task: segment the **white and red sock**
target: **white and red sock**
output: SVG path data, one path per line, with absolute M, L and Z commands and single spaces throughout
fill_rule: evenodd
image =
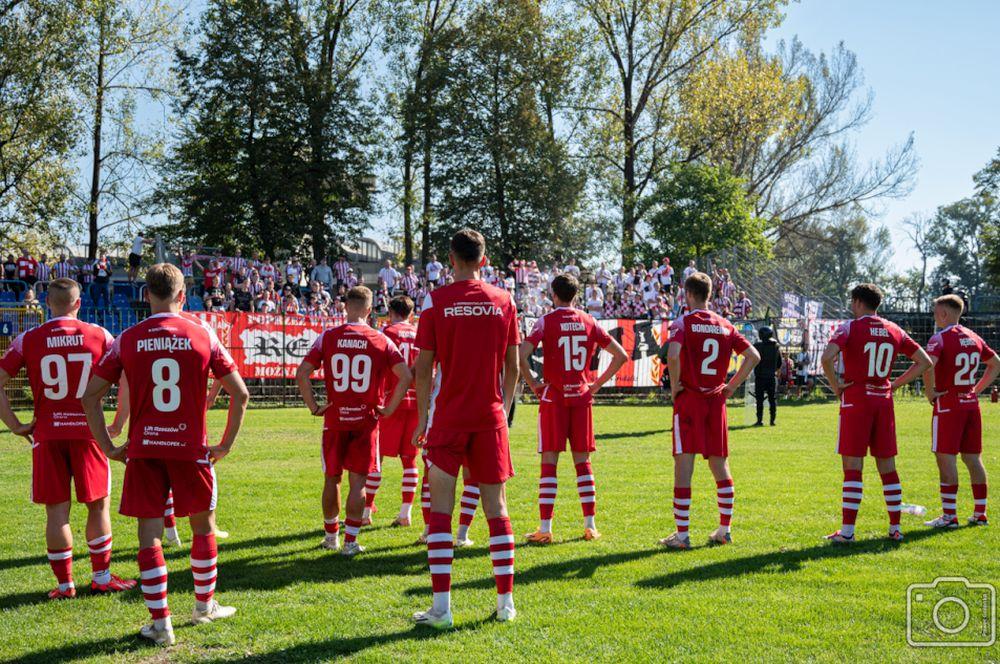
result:
M 458 541 L 467 539 L 468 531 L 471 525 L 479 503 L 480 497 L 480 492 L 478 483 L 470 483 L 464 485 L 463 491 L 460 502 L 460 507 L 459 524 L 457 536 Z
M 732 478 L 717 481 L 717 501 L 720 527 L 724 528 L 726 533 L 730 532 L 730 528 L 733 511 L 735 494 L 734 491 L 734 486 Z
M 957 520 L 957 500 L 958 484 L 951 485 L 942 483 L 940 485 L 940 492 L 943 516 L 948 520 Z
M 382 477 L 380 472 L 376 472 L 368 474 L 365 488 L 365 506 L 363 514 L 363 519 L 369 519 L 374 511 L 374 505 L 377 493 L 380 487 Z
M 432 612 L 440 615 L 450 610 L 450 593 L 453 552 L 453 542 L 451 530 L 451 514 L 432 512 L 428 521 L 429 533 L 427 539 L 427 550 L 429 569 L 431 575 L 433 598 Z
M 145 604 L 152 618 L 157 629 L 163 629 L 170 626 L 170 613 L 167 600 L 167 583 L 168 579 L 167 570 L 161 547 L 155 546 L 141 549 L 138 553 L 138 562 L 140 573 L 140 582 Z
M 112 535 L 110 532 L 105 535 L 99 537 L 88 541 L 89 552 L 92 568 L 92 576 L 95 583 L 102 585 L 110 583 L 111 579 L 110 568 L 110 564 L 112 552 Z
M 348 544 L 356 541 L 359 532 L 361 527 L 361 520 L 358 520 L 347 518 L 344 523 L 345 527 L 344 530 L 344 543 Z
M 987 506 L 988 486 L 986 482 L 981 484 L 971 484 L 974 502 L 974 517 L 981 520 L 986 519 Z
M 900 521 L 902 505 L 902 492 L 900 480 L 896 471 L 892 471 L 881 475 L 884 496 L 890 524 L 889 529 L 891 533 L 900 529 Z
M 540 523 L 539 531 L 545 533 L 551 532 L 554 505 L 557 494 L 557 468 L 555 464 L 546 464 L 541 464 L 539 487 L 539 496 L 538 501 L 539 505 Z
M 62 549 L 47 549 L 47 555 L 50 566 L 57 580 L 59 590 L 63 592 L 75 587 L 72 574 L 72 564 L 73 560 L 72 547 Z
M 428 475 L 426 465 L 425 470 L 421 485 L 421 509 L 425 527 L 429 526 L 431 515 L 431 507 L 429 483 Z
M 511 604 L 514 574 L 514 554 L 515 542 L 509 517 L 504 516 L 488 520 L 490 537 L 489 544 L 491 558 L 498 596 L 498 608 Z
M 174 540 L 178 539 L 178 536 L 176 528 L 176 522 L 172 490 L 169 491 L 165 505 L 164 516 L 164 522 L 165 534 L 168 539 Z
M 399 515 L 400 518 L 410 519 L 412 506 L 419 480 L 419 473 L 414 457 L 402 457 L 403 473 L 401 491 L 401 505 Z
M 202 611 L 206 610 L 211 602 L 215 592 L 217 577 L 217 545 L 214 533 L 206 535 L 193 535 L 192 540 L 190 559 L 197 608 Z
M 592 467 L 590 461 L 585 461 L 575 465 L 577 480 L 577 490 L 585 522 L 585 528 L 595 529 L 596 501 L 596 487 Z
M 339 536 L 340 526 L 339 516 L 335 516 L 329 519 L 324 519 L 324 529 L 326 538 L 331 539 L 337 538 Z
M 689 519 L 691 500 L 691 487 L 674 487 L 673 511 L 677 533 L 685 537 L 688 535 L 689 527 Z
M 841 534 L 846 537 L 852 537 L 854 533 L 856 520 L 863 494 L 863 478 L 862 471 L 856 470 L 845 470 L 842 488 L 842 521 Z

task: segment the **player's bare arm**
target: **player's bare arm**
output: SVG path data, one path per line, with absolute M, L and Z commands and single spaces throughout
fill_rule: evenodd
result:
M 392 372 L 397 378 L 396 386 L 387 404 L 376 409 L 382 417 L 390 417 L 395 412 L 405 396 L 413 379 L 413 375 L 405 362 L 401 362 L 392 367 Z
M 933 370 L 927 371 L 933 368 L 933 364 L 930 357 L 923 348 L 918 347 L 916 351 L 909 356 L 912 362 L 911 366 L 901 375 L 891 383 L 891 390 L 895 390 L 912 382 L 921 375 L 925 375 L 925 389 L 929 389 L 933 394 L 934 390 L 934 375 Z
M 671 398 L 674 402 L 683 390 L 681 382 L 681 367 L 680 362 L 681 344 L 677 342 L 672 342 L 668 344 L 667 357 L 667 368 L 670 381 Z
M 536 347 L 534 344 L 526 340 L 520 346 L 518 350 L 520 372 L 525 382 L 531 391 L 538 396 L 545 386 L 544 381 L 537 381 L 531 370 L 529 359 L 534 352 Z
M 118 395 L 115 416 L 111 425 L 108 426 L 108 432 L 112 439 L 117 438 L 124 430 L 130 415 L 130 396 L 128 384 L 124 374 L 122 374 L 119 384 Z
M 836 363 L 841 351 L 840 347 L 837 344 L 829 343 L 824 350 L 821 360 L 822 367 L 833 395 L 839 399 L 846 388 L 850 387 L 851 383 L 841 383 L 840 378 L 836 370 Z
M 0 419 L 8 428 L 12 434 L 24 437 L 29 443 L 33 442 L 32 435 L 35 424 L 34 420 L 27 423 L 22 423 L 12 409 L 5 391 L 5 387 L 11 377 L 6 371 L 0 368 Z
M 518 346 L 512 345 L 507 347 L 504 363 L 503 388 L 504 412 L 509 414 L 514 399 L 516 387 L 519 379 L 519 366 Z
M 429 409 L 431 388 L 433 377 L 435 351 L 422 348 L 416 359 L 413 371 L 415 375 L 414 383 L 416 394 L 418 420 L 412 442 L 416 447 L 423 447 Z
M 229 407 L 226 427 L 221 442 L 216 446 L 207 448 L 214 463 L 226 456 L 230 451 L 242 426 L 249 398 L 249 393 L 243 380 L 238 372 L 234 371 L 229 374 L 218 379 L 230 397 Z
M 223 383 L 218 379 L 214 379 L 210 387 L 206 400 L 206 407 L 211 408 L 214 404 L 223 388 Z
M 97 376 L 92 376 L 81 400 L 82 406 L 92 435 L 104 453 L 109 459 L 123 461 L 128 445 L 127 441 L 121 446 L 115 446 L 107 428 L 103 410 L 103 400 L 111 386 L 110 382 Z
M 947 392 L 937 391 L 934 384 L 934 372 L 939 360 L 939 356 L 931 356 L 931 367 L 925 371 L 923 375 L 924 381 L 924 393 L 930 404 L 933 405 L 937 399 L 947 394 Z
M 607 369 L 589 386 L 590 395 L 595 395 L 609 380 L 615 376 L 624 364 L 628 361 L 628 357 L 620 343 L 612 338 L 605 350 L 613 356 Z
M 1000 355 L 995 355 L 986 362 L 986 368 L 983 375 L 973 389 L 977 397 L 989 388 L 996 380 L 1000 373 Z
M 297 370 L 295 379 L 300 393 L 307 408 L 313 416 L 322 416 L 330 405 L 319 406 L 316 400 L 312 385 L 310 378 L 316 367 L 307 361 L 303 361 L 299 366 Z
M 723 389 L 723 393 L 727 399 L 732 397 L 741 384 L 743 384 L 755 367 L 760 361 L 760 353 L 752 346 L 750 346 L 741 353 L 743 360 L 739 368 L 732 378 Z

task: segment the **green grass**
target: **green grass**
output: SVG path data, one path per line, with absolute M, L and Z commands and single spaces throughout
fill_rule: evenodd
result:
M 783 408 L 777 429 L 744 429 L 742 408 L 731 411 L 731 461 L 737 492 L 733 547 L 700 546 L 717 522 L 714 487 L 706 465 L 698 463 L 693 490 L 691 552 L 665 552 L 654 543 L 671 531 L 671 463 L 665 406 L 600 407 L 594 410 L 599 448 L 594 464 L 598 487 L 598 524 L 605 538 L 593 543 L 581 541 L 582 524 L 570 459 L 562 459 L 555 522 L 557 544 L 546 548 L 517 547 L 515 593 L 520 616 L 507 626 L 490 621 L 495 594 L 486 547 L 486 523 L 480 511 L 473 526 L 474 549 L 457 551 L 453 582 L 456 629 L 443 635 L 411 627 L 408 616 L 428 605 L 430 589 L 423 548 L 413 545 L 418 531 L 387 528 L 398 506 L 399 465 L 387 462 L 375 527 L 361 532 L 368 553 L 351 561 L 321 550 L 319 422 L 299 410 L 250 411 L 245 430 L 233 454 L 220 464 L 220 525 L 233 534 L 220 545 L 219 597 L 240 609 L 232 621 L 196 628 L 186 625 L 194 602 L 186 548 L 167 552 L 178 645 L 165 652 L 140 642 L 134 634 L 148 616 L 138 592 L 55 603 L 42 599 L 54 583 L 44 557 L 43 510 L 29 502 L 30 455 L 26 444 L 4 433 L 0 440 L 0 658 L 19 662 L 88 661 L 210 661 L 240 658 L 263 661 L 320 661 L 344 657 L 366 661 L 643 660 L 759 661 L 766 660 L 999 660 L 1000 649 L 914 649 L 906 645 L 906 587 L 944 575 L 961 575 L 980 582 L 998 582 L 997 527 L 937 533 L 924 528 L 915 517 L 903 515 L 907 540 L 897 545 L 885 540 L 885 511 L 874 465 L 866 469 L 866 494 L 858 524 L 859 543 L 851 548 L 827 547 L 820 538 L 838 526 L 841 472 L 834 450 L 836 406 L 813 404 Z M 897 407 L 904 500 L 939 511 L 938 482 L 929 443 L 929 408 L 919 401 L 905 401 Z M 535 451 L 536 409 L 520 408 L 512 436 L 518 473 L 508 487 L 513 524 L 518 537 L 536 527 L 537 459 Z M 134 523 L 115 515 L 115 572 L 136 576 Z M 73 508 L 77 584 L 90 580 L 81 509 Z M 996 473 L 1000 408 L 986 403 L 986 464 Z M 963 468 L 959 501 L 962 520 L 972 511 L 969 482 Z M 225 413 L 210 413 L 211 430 L 220 431 Z M 114 501 L 119 497 L 122 466 L 115 465 Z

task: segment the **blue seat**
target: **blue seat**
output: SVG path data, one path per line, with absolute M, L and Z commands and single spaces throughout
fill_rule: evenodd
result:
M 47 291 L 42 291 L 38 293 L 37 294 L 37 298 L 39 301 L 39 303 L 44 305 L 46 301 L 47 297 Z
M 9 291 L 2 291 L 0 294 L 0 302 L 8 303 L 12 303 L 16 302 L 16 297 L 14 293 Z
M 192 296 L 186 300 L 189 311 L 200 312 L 205 311 L 204 306 L 204 302 L 200 296 L 194 295 L 196 296 Z
M 114 296 L 122 295 L 127 299 L 131 299 L 135 297 L 136 293 L 134 285 L 128 282 L 114 281 L 112 291 Z

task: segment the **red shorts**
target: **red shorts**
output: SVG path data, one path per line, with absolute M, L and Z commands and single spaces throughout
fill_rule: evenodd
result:
M 138 518 L 158 518 L 163 516 L 169 490 L 173 492 L 174 513 L 176 517 L 184 517 L 215 509 L 217 501 L 217 481 L 213 466 L 207 456 L 203 459 L 196 460 L 147 458 L 129 459 L 126 464 L 121 501 L 119 511 L 121 515 Z
M 979 454 L 982 450 L 982 422 L 980 409 L 978 407 L 965 409 L 951 409 L 934 413 L 932 421 L 932 452 L 955 455 L 960 453 L 967 454 Z
M 70 483 L 74 483 L 77 502 L 90 503 L 108 496 L 110 492 L 111 473 L 109 461 L 95 440 L 48 440 L 34 442 L 32 450 L 32 481 L 31 498 L 34 503 L 52 505 L 71 500 Z
M 896 457 L 897 449 L 893 399 L 889 398 L 853 395 L 849 398 L 845 394 L 841 403 L 837 451 L 841 456 L 863 457 L 870 453 L 872 457 L 881 458 Z
M 413 409 L 399 409 L 390 417 L 378 420 L 380 456 L 385 457 L 414 457 L 419 453 L 411 441 L 418 422 L 417 410 Z
M 673 427 L 673 454 L 700 454 L 706 458 L 713 456 L 728 457 L 728 430 L 725 395 L 721 394 L 711 396 L 700 396 L 685 390 L 679 394 L 674 406 Z
M 472 432 L 447 431 L 433 426 L 429 431 L 427 437 L 425 460 L 428 466 L 436 466 L 452 477 L 459 477 L 463 466 L 468 470 L 472 481 L 484 484 L 499 484 L 505 482 L 514 474 L 510 453 L 507 426 L 504 425 L 496 429 Z
M 593 428 L 591 402 L 572 405 L 564 401 L 551 401 L 541 400 L 539 410 L 538 452 L 565 452 L 568 439 L 571 452 L 588 453 L 596 450 Z
M 345 469 L 353 473 L 366 475 L 380 470 L 379 430 L 375 422 L 361 429 L 323 429 L 321 460 L 325 476 L 332 477 L 340 476 Z

